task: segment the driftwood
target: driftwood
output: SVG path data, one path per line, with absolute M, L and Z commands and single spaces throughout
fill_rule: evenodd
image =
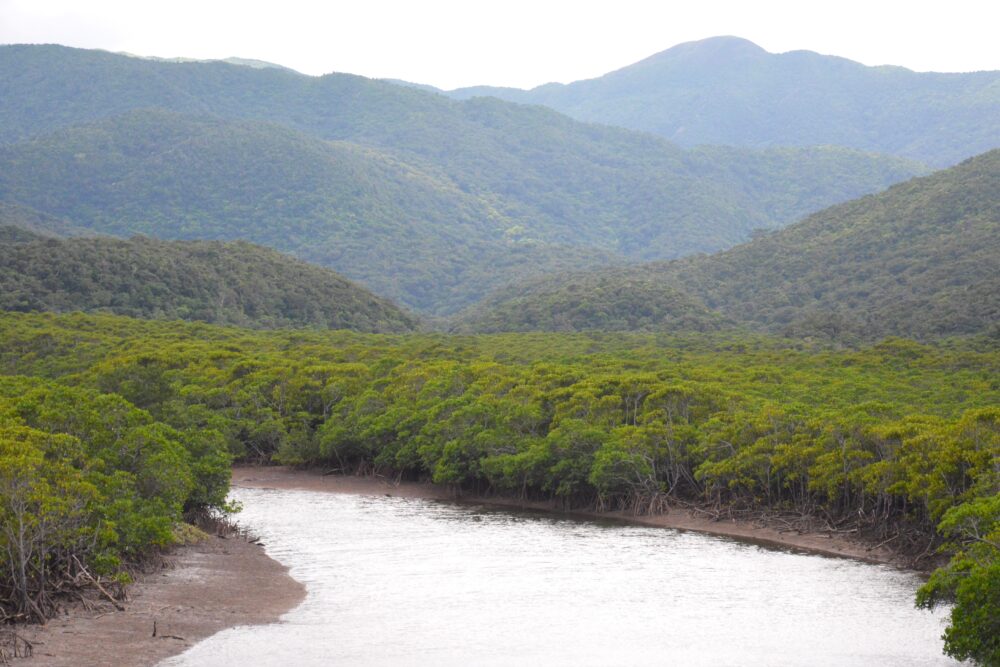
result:
M 73 557 L 85 578 L 91 582 L 103 596 L 111 602 L 114 607 L 120 611 L 124 611 L 125 607 L 106 590 L 97 579 L 92 576 L 89 572 L 77 558 L 74 555 Z

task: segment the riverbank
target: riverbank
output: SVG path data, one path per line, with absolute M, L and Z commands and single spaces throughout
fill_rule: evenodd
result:
M 138 667 L 155 664 L 226 628 L 275 622 L 305 597 L 304 587 L 288 575 L 287 568 L 267 556 L 261 547 L 239 538 L 212 537 L 202 543 L 178 548 L 171 554 L 169 567 L 144 575 L 128 589 L 130 599 L 123 612 L 108 608 L 86 611 L 79 607 L 43 626 L 23 627 L 19 633 L 34 645 L 34 657 L 14 662 L 32 667 L 68 667 L 78 665 Z M 840 535 L 785 532 L 747 522 L 712 520 L 680 508 L 663 515 L 639 516 L 617 512 L 571 512 L 575 516 L 626 521 L 637 524 L 697 532 L 874 563 L 900 564 L 892 551 L 884 547 L 875 549 Z M 316 470 L 295 470 L 283 467 L 240 467 L 233 468 L 233 487 L 290 489 L 362 495 L 383 495 L 453 501 L 562 513 L 553 503 L 520 501 L 511 498 L 466 496 L 456 499 L 449 489 L 427 483 L 406 482 L 394 483 L 380 478 L 325 475 Z
M 19 633 L 34 645 L 34 657 L 14 662 L 32 667 L 67 667 L 79 665 L 136 667 L 153 665 L 228 627 L 272 623 L 298 604 L 306 594 L 303 586 L 288 575 L 287 568 L 267 556 L 261 547 L 236 537 L 225 539 L 213 536 L 204 542 L 176 549 L 170 556 L 168 568 L 144 575 L 128 589 L 130 599 L 123 612 L 107 608 L 86 611 L 79 607 L 43 626 L 23 627 Z M 902 564 L 890 549 L 872 547 L 837 534 L 785 532 L 747 522 L 716 520 L 677 507 L 666 514 L 642 517 L 618 512 L 571 512 L 576 517 L 620 520 L 636 524 L 698 532 L 824 555 L 855 559 L 873 563 Z M 464 502 L 566 514 L 549 502 L 525 502 L 510 498 L 465 496 L 457 499 L 448 488 L 426 483 L 392 483 L 381 478 L 326 475 L 316 470 L 298 470 L 282 467 L 235 467 L 232 474 L 233 487 L 289 489 L 362 495 L 380 495 Z
M 788 532 L 746 521 L 716 520 L 685 509 L 675 508 L 666 514 L 639 516 L 621 512 L 572 512 L 568 514 L 589 518 L 620 520 L 636 524 L 696 532 L 754 542 L 766 545 L 799 550 L 821 555 L 848 558 L 867 562 L 903 566 L 904 562 L 895 552 L 884 546 L 875 547 L 842 535 Z M 364 495 L 383 495 L 477 503 L 514 508 L 565 513 L 550 502 L 527 502 L 509 498 L 465 496 L 457 499 L 449 489 L 428 483 L 408 482 L 392 483 L 382 478 L 326 475 L 317 470 L 297 470 L 285 467 L 241 467 L 233 468 L 232 483 L 234 487 L 292 489 Z
M 84 665 L 95 667 L 143 667 L 180 653 L 199 641 L 229 627 L 275 622 L 304 598 L 304 586 L 290 577 L 286 567 L 269 557 L 261 547 L 238 537 L 223 538 L 212 536 L 204 541 L 174 550 L 168 558 L 169 565 L 163 569 L 143 575 L 128 589 L 129 601 L 122 612 L 108 606 L 88 611 L 78 607 L 42 626 L 21 627 L 18 633 L 33 644 L 33 658 L 15 660 L 14 664 L 29 667 L 73 667 Z

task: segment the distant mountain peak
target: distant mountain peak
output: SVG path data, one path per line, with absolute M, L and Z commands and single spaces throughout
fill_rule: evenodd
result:
M 655 71 L 663 68 L 691 70 L 695 71 L 703 69 L 715 70 L 739 61 L 752 61 L 773 55 L 758 45 L 746 39 L 734 36 L 717 36 L 700 40 L 682 43 L 652 55 L 638 62 L 605 75 L 611 77 L 621 74 L 630 75 L 640 72 Z
M 718 145 L 754 147 L 838 145 L 875 153 L 886 153 L 942 167 L 1000 145 L 1000 71 L 969 73 L 920 73 L 896 66 L 871 67 L 846 58 L 801 49 L 775 54 L 742 37 L 718 36 L 680 44 L 599 77 L 562 84 L 550 84 L 527 90 L 481 87 L 460 89 L 446 94 L 458 99 L 487 95 L 523 104 L 544 105 L 579 120 L 654 133 L 685 146 Z
M 733 36 L 718 36 L 682 43 L 650 56 L 634 64 L 608 74 L 609 77 L 616 74 L 664 68 L 682 68 L 686 70 L 697 70 L 705 68 L 712 70 L 724 67 L 732 63 L 742 61 L 755 61 L 774 55 L 748 39 Z
M 716 36 L 694 41 L 685 42 L 674 46 L 660 53 L 659 55 L 670 53 L 679 54 L 691 54 L 748 55 L 755 55 L 768 54 L 769 52 L 755 43 L 742 37 L 728 35 L 726 36 Z

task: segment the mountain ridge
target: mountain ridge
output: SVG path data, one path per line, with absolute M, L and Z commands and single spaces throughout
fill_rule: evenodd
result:
M 527 90 L 481 86 L 442 91 L 457 100 L 487 95 L 519 103 L 544 105 L 586 122 L 599 122 L 658 134 L 683 145 L 792 146 L 831 144 L 912 158 L 943 167 L 1000 145 L 1000 71 L 955 73 L 917 72 L 891 64 L 871 67 L 837 56 L 827 56 L 803 49 L 774 54 L 740 37 L 717 37 L 677 45 L 599 77 L 564 84 L 550 83 Z
M 0 99 L 0 197 L 108 234 L 142 233 L 170 238 L 247 238 L 331 267 L 406 306 L 434 316 L 452 313 L 504 283 L 533 274 L 640 259 L 660 259 L 728 247 L 746 238 L 753 229 L 778 227 L 827 204 L 851 198 L 924 171 L 919 163 L 839 149 L 684 150 L 656 136 L 575 121 L 552 110 L 489 100 L 459 102 L 434 94 L 349 75 L 308 76 L 218 63 L 164 63 L 59 47 L 0 47 L 0 87 L 13 93 Z M 178 130 L 170 144 L 145 152 L 129 148 L 169 132 L 173 120 L 136 121 L 137 113 L 201 119 L 218 130 L 193 129 L 195 140 Z M 127 202 L 125 182 L 141 195 Z M 267 145 L 251 151 L 241 144 L 259 141 Z M 220 192 L 202 193 L 211 182 Z M 317 185 L 316 172 L 329 175 Z M 261 162 L 269 149 L 272 164 Z
M 813 336 L 851 341 L 896 336 L 929 339 L 945 336 L 990 333 L 1000 320 L 1000 148 L 935 173 L 892 186 L 889 190 L 830 207 L 783 229 L 763 234 L 749 242 L 712 255 L 693 256 L 673 261 L 544 277 L 501 289 L 457 318 L 452 327 L 462 331 L 533 330 L 524 315 L 544 309 L 555 312 L 613 313 L 620 304 L 597 289 L 603 283 L 634 284 L 640 291 L 629 298 L 637 303 L 662 304 L 659 318 L 649 318 L 632 328 L 644 330 L 683 328 L 671 303 L 691 303 L 735 324 L 798 337 Z M 602 328 L 600 318 L 578 318 L 576 328 Z M 500 328 L 493 313 L 503 313 L 509 323 Z M 669 291 L 681 296 L 671 300 L 658 296 Z M 579 295 L 597 294 L 589 300 Z

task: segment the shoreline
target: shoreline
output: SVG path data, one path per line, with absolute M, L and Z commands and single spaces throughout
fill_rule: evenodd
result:
M 291 577 L 286 566 L 268 556 L 260 546 L 235 536 L 228 538 L 212 536 L 199 543 L 176 548 L 167 555 L 165 567 L 138 576 L 128 589 L 129 599 L 123 612 L 97 602 L 90 611 L 77 604 L 45 625 L 20 626 L 18 633 L 34 645 L 33 657 L 15 659 L 13 663 L 34 667 L 72 667 L 83 664 L 99 667 L 145 667 L 179 654 L 220 631 L 237 626 L 271 624 L 304 600 L 305 586 Z M 286 467 L 237 466 L 232 469 L 232 488 L 282 489 L 426 499 L 541 512 L 589 520 L 612 520 L 631 524 L 702 533 L 765 546 L 906 568 L 901 559 L 887 547 L 876 548 L 840 535 L 785 532 L 746 521 L 710 519 L 685 509 L 673 508 L 669 513 L 641 517 L 623 512 L 565 511 L 550 502 L 470 495 L 457 497 L 447 488 L 424 482 L 392 483 L 381 478 L 327 475 L 316 469 L 297 470 Z
M 137 576 L 135 582 L 128 587 L 128 600 L 123 611 L 116 611 L 109 604 L 95 603 L 90 611 L 77 604 L 44 625 L 19 626 L 18 634 L 33 643 L 33 655 L 28 658 L 16 658 L 12 664 L 28 667 L 73 667 L 81 665 L 96 667 L 145 667 L 179 654 L 206 638 L 231 627 L 274 623 L 305 598 L 305 587 L 289 575 L 286 567 L 266 554 L 263 548 L 238 536 L 226 538 L 211 536 L 199 543 L 177 547 L 168 553 L 163 567 Z
M 266 489 L 303 490 L 361 495 L 384 495 L 477 504 L 505 508 L 538 511 L 586 519 L 611 520 L 640 525 L 702 533 L 776 548 L 797 550 L 823 556 L 845 558 L 876 564 L 884 564 L 903 569 L 910 569 L 897 554 L 885 546 L 875 547 L 843 536 L 817 532 L 786 532 L 747 521 L 710 519 L 683 508 L 672 508 L 669 513 L 644 516 L 621 512 L 568 511 L 557 508 L 553 502 L 527 501 L 493 496 L 487 497 L 471 495 L 457 497 L 446 488 L 427 482 L 401 482 L 397 484 L 379 478 L 335 475 L 326 475 L 315 469 L 300 470 L 284 467 L 237 466 L 233 468 L 232 487 Z

